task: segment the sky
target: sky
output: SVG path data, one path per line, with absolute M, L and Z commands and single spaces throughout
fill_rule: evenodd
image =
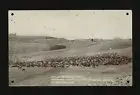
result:
M 48 36 L 61 37 L 69 39 L 95 38 L 99 38 L 108 39 L 116 37 L 125 38 L 132 38 L 132 11 L 130 10 L 9 10 L 8 13 L 9 33 L 17 33 L 17 35 L 32 36 Z M 11 13 L 15 13 L 14 14 L 12 17 Z M 129 13 L 129 15 L 126 15 L 126 13 Z

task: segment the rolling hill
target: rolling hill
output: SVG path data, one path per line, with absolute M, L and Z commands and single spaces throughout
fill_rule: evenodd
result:
M 127 39 L 120 39 L 118 40 L 114 39 L 110 40 L 106 40 L 95 42 L 90 41 L 89 39 L 79 40 L 74 40 L 74 42 L 66 39 L 60 38 L 51 39 L 47 40 L 43 38 L 42 38 L 35 39 L 30 42 L 20 42 L 19 44 L 17 40 L 15 43 L 15 48 L 17 56 L 21 58 L 26 57 L 30 59 L 28 60 L 43 60 L 44 58 L 51 57 L 61 57 L 78 56 L 88 56 L 96 54 L 99 52 L 102 54 L 103 53 L 113 52 L 117 52 L 122 55 L 127 55 L 132 57 L 132 41 Z M 55 45 L 58 44 L 64 45 L 68 48 L 64 49 L 50 51 L 49 48 L 51 45 Z M 110 49 L 111 47 L 111 51 Z

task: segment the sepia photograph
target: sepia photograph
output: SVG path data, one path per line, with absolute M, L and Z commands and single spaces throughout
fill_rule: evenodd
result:
M 8 57 L 9 61 L 8 66 L 9 72 L 9 86 L 133 86 L 132 71 L 133 68 L 132 63 L 132 10 L 8 10 L 8 33 L 9 55 Z

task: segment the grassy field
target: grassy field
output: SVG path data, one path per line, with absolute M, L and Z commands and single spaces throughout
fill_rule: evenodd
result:
M 22 36 L 16 36 L 18 37 L 13 37 L 9 38 L 9 48 L 12 48 L 14 54 L 19 54 L 33 52 L 41 51 L 45 51 L 49 50 L 50 46 L 66 42 L 68 42 L 68 40 L 64 39 L 60 38 L 62 39 L 56 39 L 58 38 L 52 39 L 47 39 L 44 37 L 30 37 L 26 36 L 28 37 L 24 36 L 26 37 Z
M 89 56 L 94 55 L 100 52 L 100 54 L 113 52 L 117 52 L 119 55 L 123 55 L 127 56 L 132 57 L 132 40 L 128 39 L 122 39 L 102 40 L 97 40 L 97 42 L 93 42 L 89 39 L 82 39 L 84 40 L 77 39 L 73 41 L 61 38 L 50 38 L 42 37 L 22 36 L 18 36 L 13 38 L 9 37 L 9 50 L 10 56 L 16 56 L 14 60 L 26 60 L 24 61 L 30 60 L 34 61 L 35 60 L 43 60 L 46 58 L 50 57 L 54 57 L 79 56 Z M 94 78 L 101 78 L 101 76 L 105 76 L 103 77 L 106 78 L 113 79 L 117 77 L 127 75 L 125 76 L 131 75 L 132 78 L 132 62 L 131 64 L 119 66 L 100 66 L 96 68 L 80 68 L 76 67 L 64 68 L 55 68 L 57 69 L 49 68 L 37 68 L 39 67 L 31 68 L 27 68 L 25 67 L 26 70 L 24 71 L 14 68 L 9 67 L 9 85 L 18 85 L 16 86 L 22 85 L 31 86 L 29 85 L 44 86 L 51 85 L 55 85 L 57 84 L 51 84 L 50 81 L 51 83 L 50 77 L 54 75 L 54 76 L 69 75 L 73 76 L 74 75 L 80 75 L 85 78 L 91 77 Z M 67 47 L 65 49 L 55 50 L 50 50 L 50 47 L 54 45 L 63 45 Z M 16 83 L 10 84 L 13 79 Z M 83 84 L 77 83 L 76 81 L 75 85 L 81 85 Z M 62 85 L 63 84 L 58 84 L 58 85 Z M 129 84 L 132 85 L 132 84 L 133 83 Z
M 18 37 L 9 38 L 9 53 L 13 55 L 17 56 L 21 58 L 28 58 L 40 56 L 45 56 L 49 57 L 56 56 L 71 56 L 78 55 L 76 56 L 91 55 L 100 52 L 111 52 L 115 51 L 116 52 L 120 52 L 122 55 L 123 49 L 129 48 L 128 49 L 126 50 L 131 52 L 131 50 L 127 50 L 130 49 L 132 49 L 132 40 L 126 39 L 119 39 L 105 40 L 101 41 L 93 42 L 89 39 L 80 40 L 76 39 L 73 43 L 71 40 L 69 40 L 62 38 L 55 38 L 47 39 L 44 37 L 20 36 L 16 36 Z M 50 48 L 51 46 L 56 45 L 61 45 L 59 44 L 66 46 L 66 49 L 57 50 L 51 51 Z M 111 48 L 112 48 L 112 50 L 108 50 Z M 126 54 L 126 53 L 127 52 L 123 53 Z
M 120 85 L 127 86 L 132 86 L 132 69 L 131 64 L 127 64 L 129 65 L 114 66 L 110 66 L 106 67 L 107 66 L 100 66 L 97 68 L 83 68 L 79 67 L 61 68 L 54 68 L 56 69 L 50 68 L 37 68 L 39 67 L 31 68 L 25 68 L 26 70 L 24 73 L 23 71 L 16 69 L 18 68 L 9 68 L 9 73 L 10 71 L 9 78 L 9 85 L 12 86 L 71 86 L 87 86 L 90 82 L 94 82 L 88 79 L 90 78 L 91 79 L 100 81 L 101 79 L 111 81 L 114 83 L 110 84 L 105 84 L 108 86 L 116 86 Z M 66 79 L 60 78 L 62 79 L 60 80 L 56 79 L 56 77 L 60 77 L 61 76 L 65 77 L 67 76 L 69 77 L 76 76 L 73 80 L 74 84 L 65 84 L 60 82 L 62 82 L 61 80 L 65 81 L 69 81 Z M 124 82 L 121 84 L 116 84 L 116 79 L 120 78 L 119 82 Z M 125 77 L 129 77 L 131 79 L 121 79 Z M 128 80 L 131 82 L 128 84 L 126 84 L 126 80 Z M 81 78 L 83 78 L 87 80 L 88 81 L 82 81 Z M 97 84 L 91 85 L 95 86 L 99 86 Z M 14 83 L 11 83 L 12 80 L 14 80 Z M 81 77 L 79 80 L 78 77 Z M 59 83 L 55 83 L 55 82 L 59 82 Z

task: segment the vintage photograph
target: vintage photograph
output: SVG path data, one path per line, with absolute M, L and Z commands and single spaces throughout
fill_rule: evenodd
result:
M 9 60 L 9 86 L 133 86 L 132 71 L 132 22 L 132 10 L 8 10 L 8 20 L 9 54 L 8 58 Z

